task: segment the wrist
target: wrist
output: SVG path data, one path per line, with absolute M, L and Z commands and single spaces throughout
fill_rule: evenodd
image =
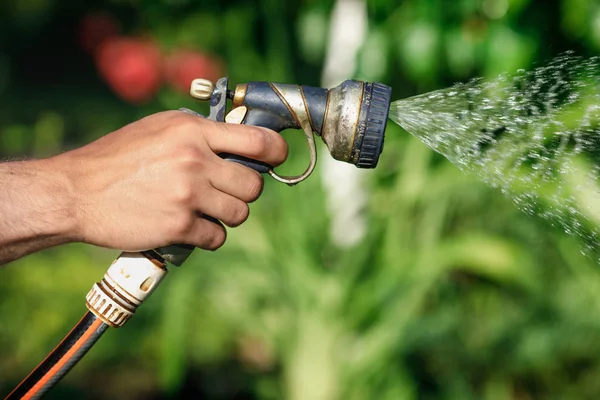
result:
M 79 241 L 79 227 L 76 209 L 76 198 L 73 180 L 73 169 L 56 156 L 52 158 L 26 161 L 24 167 L 32 175 L 35 188 L 33 192 L 37 198 L 36 204 L 41 221 L 38 225 L 40 230 L 37 234 L 51 238 L 59 244 Z

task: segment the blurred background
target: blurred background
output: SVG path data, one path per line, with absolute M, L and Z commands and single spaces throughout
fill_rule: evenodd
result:
M 267 178 L 263 197 L 251 207 L 251 220 L 230 232 L 227 244 L 216 253 L 197 251 L 183 267 L 171 269 L 169 277 L 123 329 L 109 331 L 47 398 L 132 399 L 469 399 L 504 400 L 599 398 L 600 390 L 600 271 L 594 258 L 581 255 L 582 243 L 542 220 L 519 212 L 509 199 L 462 172 L 390 122 L 378 169 L 362 172 L 333 163 L 322 147 L 316 173 L 307 181 L 290 189 Z M 5 0 L 0 3 L 0 156 L 4 159 L 48 156 L 82 145 L 152 112 L 187 107 L 206 114 L 208 107 L 187 97 L 190 80 L 228 75 L 232 84 L 261 80 L 332 87 L 349 78 L 380 81 L 392 86 L 395 100 L 480 76 L 488 77 L 533 66 L 569 49 L 588 56 L 600 50 L 600 3 L 586 0 L 313 0 L 294 1 L 268 0 L 126 0 L 71 2 L 52 0 Z M 85 294 L 119 252 L 74 244 L 31 255 L 0 269 L 0 392 L 7 394 L 60 340 L 85 311 Z M 301 134 L 286 132 L 292 156 L 281 172 L 302 172 L 308 158 Z

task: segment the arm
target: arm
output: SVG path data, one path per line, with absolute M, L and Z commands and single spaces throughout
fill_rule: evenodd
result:
M 0 164 L 0 265 L 40 249 L 75 241 L 127 251 L 137 251 L 180 243 L 212 250 L 219 248 L 225 241 L 226 235 L 224 227 L 202 218 L 203 214 L 213 216 L 231 228 L 240 225 L 248 216 L 248 203 L 257 199 L 262 191 L 262 176 L 253 170 L 221 159 L 216 155 L 225 152 L 249 157 L 277 166 L 287 158 L 287 145 L 280 135 L 263 128 L 218 123 L 183 113 L 171 111 L 152 115 L 105 136 L 87 146 L 47 159 Z
M 72 188 L 68 178 L 60 172 L 53 169 L 51 160 L 34 160 L 26 161 L 0 163 L 0 265 L 37 250 L 69 242 L 74 239 L 73 235 L 76 223 L 74 217 Z

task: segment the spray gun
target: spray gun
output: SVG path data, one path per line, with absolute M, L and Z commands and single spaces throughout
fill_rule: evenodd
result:
M 228 90 L 228 78 L 220 78 L 216 84 L 204 79 L 193 80 L 189 94 L 196 99 L 210 102 L 210 113 L 208 118 L 215 121 L 260 126 L 279 132 L 285 129 L 301 129 L 306 139 L 310 155 L 310 161 L 306 170 L 298 176 L 280 176 L 267 164 L 232 154 L 219 154 L 224 159 L 244 165 L 261 173 L 267 173 L 278 181 L 291 185 L 301 182 L 312 173 L 316 165 L 317 153 L 314 135 L 320 136 L 335 159 L 352 164 L 360 168 L 375 168 L 382 150 L 391 97 L 391 88 L 383 84 L 349 80 L 334 88 L 330 89 L 264 82 L 253 82 L 237 85 L 234 90 Z M 111 265 L 101 281 L 97 282 L 86 296 L 86 305 L 89 310 L 68 335 L 36 369 L 9 395 L 6 399 L 39 398 L 60 380 L 93 345 L 107 328 L 123 326 L 133 315 L 141 303 L 155 290 L 167 273 L 167 261 L 179 267 L 192 253 L 193 247 L 185 245 L 173 245 L 137 253 L 124 252 Z M 231 111 L 227 114 L 227 99 L 232 103 Z M 191 110 L 181 110 L 194 114 Z

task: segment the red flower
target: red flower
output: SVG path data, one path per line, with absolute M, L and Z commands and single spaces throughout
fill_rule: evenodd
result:
M 138 38 L 121 37 L 107 40 L 100 47 L 96 55 L 96 62 L 100 74 L 112 89 L 124 100 L 134 103 L 143 103 L 154 97 L 160 86 L 162 77 L 161 68 L 161 55 L 159 49 L 153 42 Z
M 215 82 L 222 76 L 223 72 L 222 64 L 217 58 L 198 52 L 190 50 L 178 50 L 167 57 L 165 64 L 165 76 L 168 83 L 177 90 L 183 93 L 189 93 L 190 85 L 193 80 L 197 78 L 201 78 L 208 79 Z
M 90 54 L 93 54 L 103 41 L 118 36 L 120 29 L 119 23 L 109 14 L 102 12 L 93 12 L 85 15 L 80 22 L 78 36 L 81 47 Z

